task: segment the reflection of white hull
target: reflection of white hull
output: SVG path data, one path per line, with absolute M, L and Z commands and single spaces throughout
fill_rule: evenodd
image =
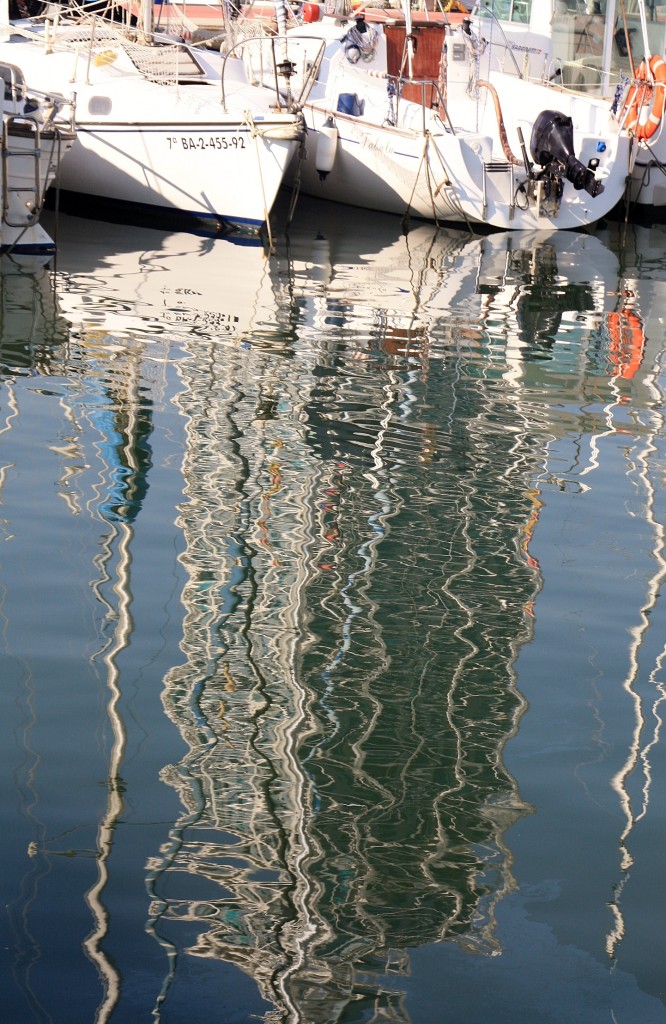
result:
M 491 360 L 508 380 L 531 379 L 549 372 L 570 373 L 573 365 L 580 372 L 607 375 L 632 387 L 650 373 L 649 338 L 658 339 L 659 332 L 646 329 L 643 301 L 635 284 L 623 277 L 616 254 L 618 247 L 589 232 L 494 232 L 482 238 L 420 224 L 399 237 L 381 236 L 382 224 L 393 222 L 368 213 L 341 218 L 335 206 L 322 203 L 320 212 L 299 209 L 290 231 L 290 268 L 294 278 L 292 292 L 304 314 L 313 345 L 336 351 L 337 340 L 330 327 L 332 315 L 355 324 L 356 358 L 375 358 L 379 348 L 388 356 L 431 360 L 451 358 L 451 351 L 489 347 Z M 315 224 L 317 239 L 304 236 L 303 223 Z
M 60 188 L 93 197 L 209 218 L 252 229 L 260 228 L 267 220 L 286 170 L 303 134 L 299 115 L 273 110 L 274 92 L 249 86 L 240 61 L 229 62 L 226 105 L 222 106 L 221 55 L 197 50 L 196 63 L 187 48 L 170 45 L 143 47 L 123 36 L 116 25 L 85 21 L 76 25 L 63 22 L 55 29 L 56 47 L 47 44 L 48 29 L 21 23 L 21 34 L 0 45 L 0 58 L 19 66 L 34 88 L 55 90 L 66 96 L 76 93 L 75 113 L 78 139 L 61 165 Z
M 15 370 L 28 370 L 47 373 L 53 357 L 57 357 L 59 342 L 66 337 L 67 324 L 60 316 L 52 269 L 42 265 L 31 265 L 26 261 L 3 255 L 0 259 L 0 346 L 2 364 Z
M 278 241 L 276 255 L 267 260 L 261 246 L 238 246 L 229 241 L 108 225 L 100 232 L 87 221 L 61 216 L 57 288 L 62 314 L 75 328 L 74 336 L 87 345 L 113 346 L 128 337 L 224 344 L 283 348 L 286 343 L 278 287 L 286 287 L 299 310 L 300 337 L 319 352 L 339 343 L 331 327 L 331 316 L 351 318 L 356 326 L 356 358 L 371 357 L 379 342 L 386 353 L 402 357 L 420 352 L 429 359 L 448 358 L 451 331 L 460 331 L 460 345 L 491 344 L 493 353 L 512 375 L 522 376 L 578 358 L 580 331 L 595 329 L 598 337 L 594 358 L 613 375 L 612 330 L 623 332 L 632 319 L 632 311 L 618 295 L 620 273 L 615 252 L 592 234 L 554 231 L 496 233 L 480 238 L 421 224 L 402 235 L 395 220 L 368 212 L 349 215 L 335 204 L 318 204 L 302 196 L 287 241 Z M 558 322 L 557 343 L 542 350 L 546 360 L 530 358 L 541 342 L 552 336 L 550 317 L 555 308 Z M 534 307 L 525 297 L 544 291 Z M 516 288 L 517 274 L 523 274 L 523 288 Z
M 297 219 L 291 231 L 290 259 L 295 277 L 294 293 L 365 306 L 371 319 L 378 308 L 399 318 L 408 325 L 416 314 L 421 324 L 433 328 L 460 310 L 467 321 L 482 324 L 491 294 L 494 309 L 501 305 L 509 313 L 519 300 L 511 264 L 519 257 L 535 277 L 540 268 L 539 254 L 549 248 L 557 266 L 562 282 L 588 284 L 597 298 L 599 313 L 615 301 L 619 271 L 616 254 L 593 234 L 569 232 L 496 232 L 484 237 L 472 237 L 463 232 L 439 231 L 422 224 L 379 248 L 376 233 L 367 237 L 367 253 L 360 261 L 358 256 L 362 227 L 348 238 L 343 225 L 337 232 L 333 217 L 328 223 L 317 220 L 319 237 L 314 241 L 301 241 Z M 514 334 L 503 341 L 508 346 L 516 340 Z M 579 314 L 571 310 L 572 324 Z M 501 319 L 505 332 L 507 319 Z
M 163 232 L 108 224 L 96 231 L 95 222 L 62 216 L 58 264 L 60 309 L 83 343 L 107 342 L 136 334 L 144 338 L 193 339 L 213 336 L 221 342 L 242 338 L 270 317 L 274 296 L 265 253 L 260 245 L 237 245 L 226 239 L 200 238 L 192 234 Z

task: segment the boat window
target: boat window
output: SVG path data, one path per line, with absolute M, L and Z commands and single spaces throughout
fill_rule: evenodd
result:
M 92 115 L 107 115 L 111 113 L 112 107 L 112 101 L 110 97 L 106 96 L 97 95 L 91 97 L 88 104 L 88 112 Z
M 622 16 L 610 6 L 610 14 L 604 0 L 592 0 L 585 4 L 571 0 L 557 0 L 552 35 L 554 60 L 561 69 L 563 85 L 590 93 L 599 93 L 633 77 L 632 68 L 640 64 L 645 51 L 642 35 L 640 13 L 635 3 L 628 3 L 622 10 Z M 648 46 L 652 53 L 663 53 L 665 24 L 657 17 L 647 22 Z M 613 18 L 612 31 L 607 30 L 608 16 Z M 610 52 L 605 54 L 607 39 L 610 46 Z M 608 75 L 608 82 L 604 84 L 604 69 Z
M 479 10 L 479 15 L 490 17 L 494 15 L 498 20 L 522 23 L 529 23 L 532 3 L 532 0 L 495 0 Z

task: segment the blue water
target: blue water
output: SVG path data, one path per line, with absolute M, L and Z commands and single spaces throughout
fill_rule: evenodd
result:
M 272 254 L 256 245 L 59 217 L 56 266 L 32 269 L 4 263 L 1 276 L 0 546 L 1 1019 L 12 1024 L 309 1022 L 666 1024 L 663 857 L 666 827 L 663 742 L 665 521 L 664 329 L 666 249 L 663 229 L 610 227 L 589 235 L 472 237 L 419 225 L 405 235 L 395 220 L 301 202 L 289 231 L 278 223 Z

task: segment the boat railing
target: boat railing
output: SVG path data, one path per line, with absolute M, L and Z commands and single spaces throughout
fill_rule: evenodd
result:
M 519 78 L 523 78 L 524 75 L 519 66 L 514 52 L 514 48 L 512 43 L 507 36 L 502 22 L 498 17 L 493 7 L 487 4 L 484 4 L 479 7 L 479 14 L 481 17 L 491 19 L 498 30 L 503 40 L 506 51 L 513 64 L 515 73 Z M 512 20 L 510 15 L 507 20 Z
M 24 76 L 22 70 L 14 64 L 3 62 L 0 66 L 0 77 L 3 81 L 4 95 L 4 110 L 13 113 L 19 112 L 20 105 L 24 103 L 27 93 L 27 89 Z
M 315 37 L 298 36 L 294 37 L 260 35 L 240 40 L 228 47 L 223 59 L 221 73 L 222 107 L 226 112 L 227 86 L 233 80 L 238 80 L 238 66 L 240 61 L 243 67 L 243 74 L 251 85 L 259 85 L 274 90 L 276 109 L 292 112 L 299 110 L 307 98 L 318 76 L 325 52 L 326 42 Z
M 393 89 L 396 100 L 396 125 L 400 124 L 399 115 L 401 98 L 410 102 L 419 105 L 421 109 L 422 129 L 424 135 L 428 129 L 428 114 L 435 114 L 450 131 L 454 136 L 456 132 L 448 112 L 447 105 L 438 81 L 431 78 L 417 79 L 386 75 L 387 81 L 393 85 Z
M 65 126 L 74 132 L 76 99 L 74 94 L 69 98 L 59 93 L 41 91 L 27 86 L 22 68 L 7 62 L 0 62 L 0 78 L 3 82 L 4 94 L 4 113 L 13 117 L 38 122 L 43 128 L 56 123 L 61 128 Z M 65 118 L 62 113 L 63 109 L 68 109 L 69 115 Z
M 15 25 L 12 30 L 35 42 L 37 26 L 40 33 L 38 37 L 47 52 L 64 51 L 73 53 L 74 65 L 71 81 L 78 79 L 80 65 L 85 62 L 84 81 L 91 85 L 90 73 L 93 65 L 112 61 L 111 51 L 115 47 L 123 51 L 141 74 L 158 85 L 172 85 L 206 82 L 207 75 L 191 46 L 181 39 L 159 32 L 146 31 L 134 22 L 129 11 L 123 8 L 119 20 L 103 16 L 105 8 L 100 4 L 94 4 L 94 11 L 87 10 L 86 6 L 77 3 L 71 6 L 50 3 L 41 17 L 33 19 L 31 25 L 23 24 Z
M 85 62 L 84 81 L 90 84 L 92 66 L 114 58 L 110 51 L 115 47 L 121 49 L 142 75 L 156 84 L 172 86 L 212 82 L 205 68 L 211 61 L 199 59 L 200 47 L 161 32 L 151 33 L 130 22 L 128 10 L 123 8 L 120 22 L 99 15 L 105 0 L 94 3 L 95 11 L 90 12 L 77 0 L 75 6 L 65 7 L 59 4 L 49 4 L 42 18 L 46 52 L 65 49 L 73 52 L 75 64 L 72 74 L 72 82 L 79 76 L 81 63 Z M 275 95 L 275 108 L 284 111 L 298 110 L 316 81 L 325 51 L 325 42 L 319 38 L 275 36 L 263 30 L 251 33 L 245 25 L 242 36 L 228 43 L 220 70 L 222 107 L 226 111 L 226 91 L 232 82 L 239 83 L 239 59 L 242 66 L 242 78 L 245 83 L 270 89 Z

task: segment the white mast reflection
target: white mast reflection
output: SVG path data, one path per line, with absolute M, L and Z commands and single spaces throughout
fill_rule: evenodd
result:
M 651 689 L 658 694 L 651 702 L 651 713 L 654 721 L 651 737 L 645 742 L 646 719 L 645 700 L 636 688 L 640 671 L 640 656 L 666 576 L 666 532 L 663 524 L 655 513 L 657 489 L 651 477 L 651 459 L 658 451 L 655 440 L 664 436 L 664 390 L 661 384 L 663 352 L 655 362 L 654 371 L 644 380 L 654 399 L 651 410 L 653 424 L 647 435 L 645 444 L 633 457 L 634 469 L 644 491 L 644 519 L 651 527 L 654 539 L 651 554 L 655 563 L 654 571 L 647 581 L 646 599 L 639 612 L 640 622 L 630 629 L 629 671 L 621 684 L 629 699 L 633 715 L 633 729 L 626 760 L 611 780 L 611 786 L 617 795 L 625 823 L 619 838 L 620 869 L 623 874 L 615 889 L 614 898 L 609 904 L 613 918 L 613 925 L 606 938 L 606 949 L 611 959 L 616 960 L 618 946 L 625 934 L 625 926 L 621 908 L 621 897 L 634 861 L 628 844 L 636 823 L 645 817 L 649 806 L 652 775 L 650 758 L 654 747 L 658 744 L 662 725 L 661 705 L 666 698 L 666 684 L 658 680 L 666 655 L 666 644 L 658 655 L 647 679 Z M 629 793 L 629 782 L 638 769 L 643 773 L 639 806 Z
M 129 646 L 134 626 L 131 610 L 133 598 L 131 584 L 133 525 L 143 496 L 147 466 L 140 450 L 146 435 L 146 413 L 142 411 L 139 396 L 145 375 L 142 371 L 142 352 L 138 350 L 125 352 L 125 358 L 105 365 L 103 359 L 94 369 L 98 377 L 99 405 L 83 406 L 83 414 L 95 430 L 94 448 L 101 465 L 93 490 L 94 498 L 88 502 L 88 513 L 105 524 L 106 529 L 94 562 L 99 576 L 91 582 L 92 592 L 104 614 L 98 629 L 105 640 L 90 662 L 103 664 L 107 698 L 105 711 L 112 737 L 106 778 L 107 802 L 97 828 L 96 856 L 97 879 L 84 895 L 93 919 L 93 928 L 83 943 L 84 952 L 95 966 L 104 992 L 95 1014 L 95 1024 L 107 1024 L 119 1002 L 121 995 L 121 974 L 103 946 L 109 932 L 109 913 L 103 899 L 110 875 L 110 864 L 117 825 L 124 809 L 122 769 L 127 743 L 127 733 L 122 711 L 122 691 L 118 658 Z M 66 465 L 63 471 L 61 495 L 71 510 L 78 511 L 81 496 L 71 492 L 70 485 L 74 471 Z M 78 423 L 71 400 L 66 411 L 72 423 Z M 73 441 L 63 453 L 70 457 L 79 448 Z
M 103 586 L 111 581 L 106 573 L 94 585 L 94 592 L 101 605 L 106 607 L 106 621 L 116 621 L 116 628 L 105 646 L 93 660 L 101 660 L 106 668 L 106 683 L 109 696 L 106 709 L 113 736 L 107 779 L 107 805 L 97 830 L 97 880 L 84 896 L 93 916 L 94 928 L 84 942 L 84 950 L 96 967 L 104 986 L 104 995 L 95 1015 L 95 1024 L 106 1024 L 120 999 L 120 974 L 103 949 L 103 941 L 108 934 L 109 919 L 103 896 L 109 877 L 109 866 L 116 826 L 124 807 L 122 789 L 121 770 L 126 746 L 126 729 L 120 710 L 121 692 L 117 659 L 120 653 L 128 647 L 132 631 L 130 575 L 131 560 L 130 549 L 133 529 L 128 523 L 119 523 L 110 531 L 102 547 L 103 553 L 99 560 L 100 569 L 104 571 L 113 559 L 115 548 L 117 559 L 113 591 L 118 600 L 115 607 L 104 597 Z

